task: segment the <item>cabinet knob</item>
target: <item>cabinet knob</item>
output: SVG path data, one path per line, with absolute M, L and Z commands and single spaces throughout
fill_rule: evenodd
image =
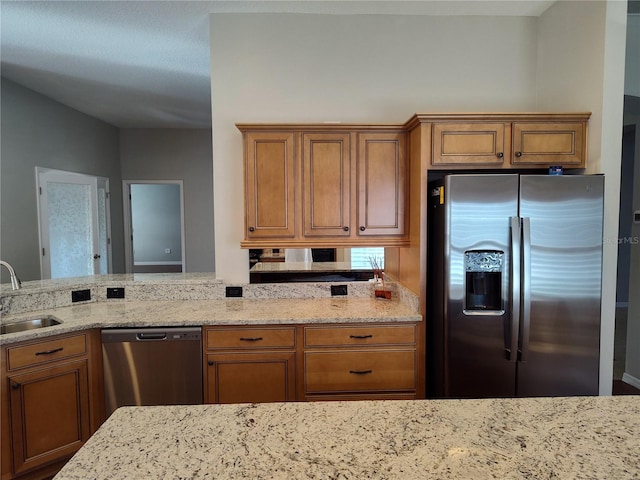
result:
M 360 226 L 360 231 L 365 231 L 366 229 L 366 227 L 364 226 Z
M 255 230 L 255 228 L 253 227 L 249 227 L 249 232 L 254 232 Z
M 498 158 L 503 158 L 504 156 L 503 152 L 498 152 L 497 155 Z
M 349 227 L 348 226 L 344 226 L 343 229 L 346 233 L 347 232 L 349 231 Z
M 11 385 L 13 389 L 18 389 L 22 386 L 20 385 L 22 384 L 15 382 L 13 383 L 11 384 L 13 385 Z
M 210 360 L 208 360 L 207 364 L 210 366 L 214 365 L 214 361 Z
M 516 158 L 517 157 L 521 157 L 522 156 L 522 152 L 519 151 L 515 153 Z

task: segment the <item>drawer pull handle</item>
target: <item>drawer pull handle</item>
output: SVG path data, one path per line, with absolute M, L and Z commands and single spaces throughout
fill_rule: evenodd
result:
M 240 339 L 241 341 L 254 342 L 263 340 L 263 337 L 240 337 Z
M 350 335 L 350 338 L 355 339 L 364 339 L 371 338 L 374 336 L 371 334 L 367 334 L 369 335 Z
M 373 371 L 371 370 L 350 370 L 349 373 L 351 374 L 360 375 L 364 375 L 373 373 Z
M 63 346 L 58 348 L 46 351 L 36 352 L 35 354 L 36 356 L 41 355 L 48 355 L 59 352 L 63 350 Z

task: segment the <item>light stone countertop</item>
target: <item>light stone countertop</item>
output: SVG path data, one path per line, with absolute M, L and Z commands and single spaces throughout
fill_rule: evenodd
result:
M 636 396 L 508 399 L 324 402 L 146 407 L 126 407 L 118 409 L 56 476 L 54 480 L 211 479 L 400 479 L 612 479 L 621 480 L 640 477 L 640 397 Z
M 87 303 L 6 316 L 1 320 L 6 323 L 51 314 L 63 322 L 59 325 L 0 336 L 0 343 L 7 344 L 86 329 L 95 328 L 174 326 L 278 324 L 380 322 L 421 322 L 421 316 L 402 303 L 395 301 L 377 300 L 373 298 L 328 298 L 254 299 L 186 300 L 125 301 L 117 300 Z

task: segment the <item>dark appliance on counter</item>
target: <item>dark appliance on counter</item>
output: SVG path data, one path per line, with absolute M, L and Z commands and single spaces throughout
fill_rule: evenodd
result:
M 150 327 L 146 328 L 122 328 L 101 330 L 105 391 L 105 404 L 107 417 L 119 406 L 135 406 L 193 404 L 203 404 L 203 377 L 201 327 L 173 327 L 161 328 Z
M 503 174 L 448 175 L 430 185 L 428 284 L 427 301 L 428 397 L 459 398 L 598 395 L 604 177 L 575 175 L 558 176 Z
M 312 262 L 336 262 L 336 248 L 311 248 L 312 258 Z

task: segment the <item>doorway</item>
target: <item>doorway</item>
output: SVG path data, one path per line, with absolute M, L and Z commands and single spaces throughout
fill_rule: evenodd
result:
M 72 172 L 36 167 L 36 183 L 38 195 L 38 210 L 40 245 L 40 256 L 41 278 L 46 279 L 63 278 L 111 273 L 111 263 L 109 179 Z
M 183 184 L 181 180 L 169 181 L 151 181 L 123 180 L 126 273 L 168 273 L 185 271 L 185 252 Z

